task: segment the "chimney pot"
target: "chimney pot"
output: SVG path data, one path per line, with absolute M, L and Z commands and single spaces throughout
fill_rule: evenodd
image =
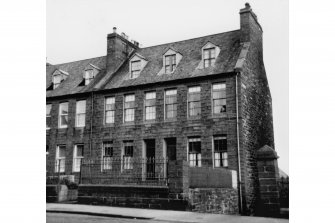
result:
M 117 28 L 115 27 L 113 27 L 113 33 L 116 33 L 117 32 Z
M 250 8 L 250 4 L 247 2 L 246 4 L 245 2 L 245 7 L 248 8 Z

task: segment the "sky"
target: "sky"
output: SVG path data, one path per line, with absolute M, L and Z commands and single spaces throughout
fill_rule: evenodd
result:
M 151 46 L 240 29 L 239 9 L 244 8 L 245 0 L 208 0 L 204 1 L 198 0 L 189 1 L 183 0 L 156 1 L 152 0 L 129 0 L 125 1 L 105 0 L 47 0 L 46 17 L 46 48 L 47 62 L 54 64 L 74 61 L 106 55 L 107 34 L 113 32 L 113 27 L 117 27 L 119 33 L 124 32 L 132 39 L 139 42 L 144 47 Z M 263 39 L 264 61 L 272 98 L 275 144 L 275 148 L 280 158 L 278 160 L 279 166 L 284 172 L 289 173 L 289 77 L 289 68 L 288 64 L 289 58 L 289 21 L 288 0 L 249 0 L 250 5 L 256 14 L 263 29 Z

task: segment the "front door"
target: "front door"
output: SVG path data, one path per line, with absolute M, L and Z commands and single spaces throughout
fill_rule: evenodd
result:
M 145 140 L 146 148 L 146 171 L 147 169 L 146 179 L 151 179 L 151 180 L 155 178 L 155 140 L 153 139 L 149 139 L 151 140 Z

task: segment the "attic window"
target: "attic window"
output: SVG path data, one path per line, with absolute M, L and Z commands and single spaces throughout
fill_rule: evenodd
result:
M 63 80 L 62 75 L 60 74 L 55 74 L 53 77 L 53 89 L 56 89 L 60 84 Z
M 144 68 L 148 62 L 143 56 L 137 53 L 135 53 L 131 58 L 129 61 L 129 78 L 132 79 L 139 77 L 139 76 L 141 72 Z
M 202 48 L 201 50 L 202 52 L 202 59 L 198 66 L 198 69 L 208 68 L 209 67 L 213 67 L 215 64 L 216 58 L 217 60 L 219 53 L 220 55 L 220 48 L 212 43 L 211 42 L 207 42 Z
M 175 70 L 176 66 L 176 54 L 172 54 L 174 55 L 166 55 L 165 58 L 165 73 L 171 73 Z
M 56 89 L 60 84 L 62 82 L 67 78 L 69 74 L 66 72 L 61 70 L 57 70 L 53 73 L 52 77 L 52 81 L 53 89 Z
M 138 77 L 139 73 L 140 73 L 141 61 L 139 60 L 135 61 L 132 61 L 131 64 L 131 78 L 135 78 Z
M 163 55 L 163 66 L 161 70 L 159 71 L 158 75 L 166 74 L 170 74 L 174 72 L 182 58 L 182 56 L 179 52 L 175 50 L 170 47 L 171 48 L 167 48 L 167 49 Z
M 90 84 L 91 82 L 99 72 L 101 69 L 98 67 L 90 63 L 91 64 L 86 65 L 83 72 L 83 79 L 79 85 L 77 86 L 85 86 Z
M 215 49 L 213 46 L 212 48 L 204 49 L 204 66 L 205 68 L 211 66 L 213 66 L 215 62 L 216 57 L 215 54 Z
M 84 81 L 85 79 L 85 85 L 87 85 L 92 81 L 94 77 L 94 73 L 93 69 L 88 69 L 90 70 L 85 70 Z

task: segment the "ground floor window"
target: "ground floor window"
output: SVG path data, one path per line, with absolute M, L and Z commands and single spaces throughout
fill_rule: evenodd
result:
M 123 149 L 122 159 L 123 163 L 123 169 L 125 170 L 129 169 L 133 169 L 133 148 L 134 146 L 133 141 L 124 141 L 123 146 L 124 144 Z
M 214 167 L 228 167 L 228 160 L 227 145 L 227 141 L 226 136 L 215 136 L 214 139 Z
M 108 170 L 112 169 L 112 165 L 113 149 L 113 142 L 111 141 L 106 141 L 108 142 L 103 142 L 103 155 L 102 159 L 103 163 L 103 170 Z
M 81 162 L 81 161 L 84 157 L 84 145 L 82 144 L 77 144 L 77 146 L 76 144 L 74 148 L 73 159 L 73 172 L 80 172 Z
M 65 172 L 65 166 L 66 154 L 65 156 L 66 152 L 66 146 L 64 145 L 58 145 L 56 149 L 56 159 L 55 172 Z
M 188 143 L 189 157 L 189 162 L 191 167 L 201 167 L 201 141 L 200 137 L 193 137 L 188 139 Z

